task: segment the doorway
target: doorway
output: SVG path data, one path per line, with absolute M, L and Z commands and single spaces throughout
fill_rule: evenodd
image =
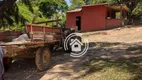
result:
M 81 16 L 77 16 L 76 18 L 76 22 L 77 30 L 80 31 L 81 29 Z

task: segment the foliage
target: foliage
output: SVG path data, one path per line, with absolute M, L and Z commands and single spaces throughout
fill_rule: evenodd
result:
M 53 14 L 61 13 L 65 12 L 68 8 L 68 7 L 65 1 L 63 0 L 45 0 L 41 1 L 39 8 L 41 8 L 39 10 L 44 14 L 42 15 L 46 15 L 45 16 L 50 18 L 53 17 Z
M 112 3 L 116 0 L 90 0 L 90 4 L 94 4 L 105 3 Z
M 142 1 L 140 2 L 139 2 L 135 9 L 132 11 L 132 15 L 141 15 L 142 13 Z
M 28 21 L 26 22 L 30 22 L 31 23 L 34 15 L 33 14 L 31 11 L 29 11 L 28 7 L 24 4 L 20 2 L 16 3 L 18 4 L 19 11 L 19 15 L 24 16 L 22 17 Z
M 1 11 L 0 14 L 0 26 L 5 26 L 10 25 L 11 26 L 15 23 L 19 24 L 20 21 L 22 23 L 27 20 L 23 17 L 23 16 L 19 14 L 19 9 L 17 4 L 15 3 L 17 3 L 16 0 L 2 0 L 4 1 L 0 1 L 0 8 L 1 6 L 0 11 Z M 33 12 L 33 10 L 30 3 L 31 0 L 18 0 L 18 2 L 22 2 L 27 5 L 28 9 L 32 12 Z
M 0 13 L 1 16 L 4 16 L 2 17 L 0 17 L 0 26 L 3 27 L 9 28 L 13 26 L 14 29 L 19 29 L 20 26 L 21 28 L 24 27 L 20 25 L 24 25 L 26 23 L 34 23 L 39 22 L 46 21 L 51 18 L 53 19 L 57 19 L 61 18 L 63 19 L 61 23 L 65 23 L 65 11 L 67 11 L 68 7 L 65 1 L 63 0 L 18 0 L 15 4 L 13 3 L 17 0 L 12 0 L 13 2 L 12 4 L 11 1 L 7 0 L 7 2 L 0 2 L 0 6 L 2 7 L 3 6 L 8 6 L 4 8 L 7 10 L 1 11 L 5 14 L 2 14 Z M 7 5 L 10 3 L 11 3 L 11 6 Z
M 27 21 L 29 23 L 35 23 L 40 21 L 44 21 L 48 19 L 44 17 L 43 16 L 41 12 L 40 12 L 38 7 L 37 6 L 33 6 L 33 12 L 30 11 L 26 5 L 20 2 L 16 3 L 18 4 L 19 12 L 19 14 L 23 16 Z
M 7 15 L 6 17 L 5 14 L 4 15 L 4 17 L 2 18 L 1 18 L 3 22 L 6 22 L 11 25 L 17 20 L 17 23 L 22 20 L 19 19 L 25 18 L 24 20 L 31 22 L 35 22 L 35 19 L 39 18 L 41 20 L 43 17 L 43 15 L 47 17 L 45 18 L 50 18 L 54 15 L 52 14 L 63 13 L 68 9 L 68 7 L 65 1 L 63 0 L 19 0 L 14 4 L 15 5 L 11 4 L 12 7 L 11 7 L 7 5 L 12 1 L 2 2 L 0 2 L 2 6 L 8 6 L 4 11 Z M 14 2 L 17 0 L 11 0 Z M 7 14 L 9 11 L 10 13 L 8 14 Z M 13 14 L 9 14 L 11 13 L 14 13 Z M 9 18 L 8 20 L 6 19 Z
M 80 7 L 84 5 L 85 5 L 85 4 L 84 0 L 70 0 L 72 4 L 70 7 L 70 11 L 72 9 L 78 8 L 76 7 Z
M 66 16 L 65 14 L 68 9 L 67 2 L 66 4 L 65 0 L 8 0 L 4 1 L 0 1 L 0 7 L 4 7 L 2 8 L 0 8 L 1 12 L 0 13 L 0 26 L 12 26 L 25 24 L 26 22 L 31 23 L 39 22 L 48 20 L 49 19 L 62 19 L 62 20 L 61 24 L 65 24 Z M 80 7 L 84 5 L 91 4 L 108 3 L 126 4 L 130 10 L 129 14 L 129 18 L 130 22 L 134 20 L 131 19 L 134 19 L 136 17 L 140 18 L 140 17 L 142 13 L 142 9 L 141 11 L 142 5 L 142 0 L 134 0 L 136 1 L 130 0 L 70 0 L 72 4 L 69 8 L 70 9 L 74 9 L 78 7 Z M 16 3 L 14 2 L 17 1 Z
M 38 9 L 38 7 L 34 6 L 32 6 L 32 10 L 33 8 L 32 12 L 27 5 L 20 1 L 18 3 L 17 1 L 15 5 L 17 5 L 12 7 L 13 8 L 9 8 L 5 11 L 7 15 L 6 19 L 4 18 L 3 24 L 2 26 L 6 28 L 10 28 L 12 30 L 17 30 L 15 31 L 19 30 L 17 31 L 21 30 L 24 30 L 24 24 L 27 23 L 32 23 L 36 22 L 43 21 L 47 20 L 47 18 L 43 17 L 41 13 Z
M 72 4 L 70 7 L 70 10 L 73 9 L 80 7 L 84 5 L 94 4 L 107 3 L 120 3 L 116 0 L 70 0 Z

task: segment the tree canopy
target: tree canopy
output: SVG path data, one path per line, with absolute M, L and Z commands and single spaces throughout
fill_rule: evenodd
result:
M 52 17 L 53 15 L 54 14 L 61 13 L 65 12 L 68 8 L 67 3 L 63 0 L 45 0 L 41 2 L 39 6 L 39 10 L 47 17 Z
M 32 23 L 33 23 L 41 21 L 45 21 L 52 18 L 57 19 L 55 18 L 60 18 L 60 16 L 62 16 L 61 18 L 65 18 L 65 12 L 66 12 L 68 8 L 67 3 L 63 0 L 4 0 L 0 2 L 0 8 L 1 6 L 0 11 L 1 11 L 0 14 L 1 18 L 0 16 L 0 26 L 6 26 L 10 25 L 8 26 L 21 25 L 27 23 L 25 22 Z

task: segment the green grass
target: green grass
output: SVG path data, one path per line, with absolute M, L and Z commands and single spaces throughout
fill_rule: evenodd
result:
M 142 64 L 141 66 L 142 60 L 140 59 L 121 60 L 123 59 L 117 60 L 98 60 L 94 59 L 96 60 L 91 60 L 88 65 L 89 69 L 89 70 L 86 74 L 82 76 L 78 79 L 76 80 L 142 80 Z

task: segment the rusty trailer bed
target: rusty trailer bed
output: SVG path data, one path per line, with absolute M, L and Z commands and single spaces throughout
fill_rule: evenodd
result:
M 0 46 L 4 46 L 17 45 L 33 45 L 46 44 L 51 43 L 49 44 L 55 43 L 60 41 L 56 40 L 51 40 L 49 41 L 25 41 L 21 42 L 23 41 L 13 42 L 5 43 L 1 43 Z
M 19 41 L 6 43 L 2 43 L 1 42 L 0 47 L 1 45 L 6 54 L 4 54 L 4 58 L 35 58 L 35 63 L 38 69 L 38 70 L 42 71 L 48 69 L 50 65 L 51 59 L 52 53 L 53 55 L 52 49 L 53 51 L 58 47 L 60 47 L 63 42 L 64 38 L 64 37 L 63 33 L 62 28 L 54 27 L 42 26 L 35 24 L 27 24 L 26 27 L 26 32 L 29 38 L 29 40 L 25 41 Z
M 0 47 L 1 45 L 3 49 L 6 50 L 7 53 L 3 55 L 5 56 L 3 57 L 15 57 L 30 58 L 35 56 L 31 53 L 33 53 L 37 50 L 35 49 L 42 47 L 50 45 L 48 44 L 53 44 L 53 45 L 59 42 L 60 41 L 54 40 L 50 40 L 52 41 L 30 41 L 26 42 L 28 41 L 24 42 L 13 42 L 0 44 Z

